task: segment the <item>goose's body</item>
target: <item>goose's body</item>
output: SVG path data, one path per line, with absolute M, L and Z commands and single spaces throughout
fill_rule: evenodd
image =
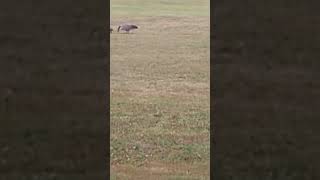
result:
M 138 26 L 129 24 L 123 24 L 125 25 L 120 25 L 118 28 L 118 33 L 120 30 L 125 31 L 128 33 L 130 32 L 130 30 L 138 29 Z

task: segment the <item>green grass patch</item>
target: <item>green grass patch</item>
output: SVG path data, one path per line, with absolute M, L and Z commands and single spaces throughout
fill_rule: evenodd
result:
M 164 0 L 153 1 L 147 0 L 111 0 L 111 17 L 116 16 L 137 16 L 135 17 L 144 16 L 209 16 L 210 12 L 210 7 L 209 0 Z
M 162 0 L 158 1 L 142 0 L 111 0 L 111 25 L 114 29 L 123 22 L 131 22 L 137 24 L 140 28 L 131 34 L 124 34 L 116 32 L 111 34 L 111 159 L 114 179 L 152 179 L 209 179 L 209 93 L 209 10 L 209 0 Z M 147 173 L 146 178 L 141 177 L 141 173 Z

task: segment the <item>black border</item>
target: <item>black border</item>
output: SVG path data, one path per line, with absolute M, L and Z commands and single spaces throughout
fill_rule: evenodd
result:
M 106 160 L 107 164 L 106 168 L 107 172 L 107 176 L 109 179 L 111 178 L 110 173 L 110 133 L 111 135 L 110 122 L 111 119 L 110 114 L 110 95 L 111 97 L 110 90 L 110 35 L 109 31 L 110 21 L 111 16 L 110 13 L 110 0 L 108 0 L 107 2 L 108 7 L 107 8 L 106 29 L 105 31 L 107 35 L 107 65 L 106 78 L 107 76 L 106 83 L 107 87 L 106 88 L 106 111 L 107 109 L 106 116 L 106 125 L 107 129 L 106 136 Z
M 0 150 L 0 179 L 31 179 L 36 176 L 46 177 L 48 174 L 73 178 L 89 176 L 93 175 L 105 179 L 110 179 L 110 74 L 110 35 L 108 30 L 110 22 L 110 1 L 101 0 L 95 1 L 77 1 L 71 0 L 52 2 L 54 1 L 35 1 L 21 2 L 9 0 L 2 2 L 1 9 L 0 22 L 2 29 L 0 36 L 1 56 L 1 76 L 6 78 L 0 79 Z M 75 38 L 84 48 L 88 63 L 91 59 L 90 55 L 97 57 L 97 51 L 100 57 L 106 52 L 105 61 L 98 64 L 107 69 L 101 77 L 97 72 L 95 79 L 105 83 L 99 86 L 98 92 L 69 90 L 65 91 L 64 87 L 50 88 L 55 81 L 51 83 L 44 82 L 34 74 L 45 77 L 50 76 L 50 80 L 54 79 L 55 73 L 46 72 L 48 66 L 37 62 L 61 61 L 55 58 L 60 55 L 71 62 L 67 65 L 61 63 L 64 72 L 76 71 L 70 67 L 75 57 L 73 53 L 79 53 L 79 47 L 73 47 Z M 48 127 L 44 119 L 51 125 L 55 117 L 47 117 L 51 114 L 60 112 L 69 113 L 68 125 L 73 123 L 70 119 L 78 116 L 77 112 L 83 112 L 75 107 L 62 104 L 65 109 L 61 110 L 60 104 L 53 100 L 53 96 L 64 96 L 75 92 L 80 96 L 85 96 L 91 93 L 95 93 L 105 97 L 100 99 L 91 96 L 90 102 L 96 102 L 99 107 L 96 118 L 91 120 L 105 131 L 96 133 L 89 127 L 72 128 L 55 131 L 55 127 Z M 96 152 L 90 152 L 89 155 L 81 153 L 81 159 L 76 159 L 69 147 L 76 148 L 89 147 L 86 141 L 87 137 L 91 140 L 92 146 L 98 145 L 103 148 Z M 7 118 L 8 111 L 3 110 L 2 102 L 11 103 L 12 107 L 20 107 L 17 111 L 13 108 L 12 114 L 22 112 L 34 117 L 31 124 L 25 117 L 19 116 Z M 99 41 L 99 47 L 95 49 L 86 49 L 88 41 L 93 39 Z M 17 73 L 25 75 L 33 74 L 31 80 L 24 77 L 9 76 L 15 73 L 8 72 L 17 67 Z M 58 39 L 68 40 L 69 46 L 59 49 L 53 45 L 61 44 Z M 59 107 L 46 109 L 41 107 L 40 100 L 45 102 L 48 98 L 57 104 L 46 103 L 44 107 Z M 75 35 L 69 39 L 64 36 L 77 28 L 79 39 Z M 91 172 L 87 169 L 94 160 L 95 166 L 99 168 L 98 172 Z M 58 163 L 65 162 L 64 159 L 82 166 L 71 166 Z M 31 47 L 38 56 L 26 57 Z M 97 22 L 90 24 L 87 20 L 94 17 L 98 18 Z M 81 82 L 70 82 L 70 86 L 81 86 Z M 56 160 L 57 164 L 45 162 L 48 158 Z M 29 102 L 33 95 L 39 99 Z M 32 154 L 29 150 L 33 148 L 39 148 Z M 17 157 L 26 157 L 27 161 L 17 159 Z M 31 154 L 36 158 L 31 160 L 27 158 Z M 59 69 L 59 80 L 63 79 Z M 95 157 L 91 159 L 90 153 L 94 153 Z M 50 12 L 43 9 L 50 8 Z M 82 72 L 73 72 L 73 75 Z M 71 81 L 69 76 L 64 78 L 67 79 Z M 101 86 L 105 88 L 102 93 Z M 40 121 L 41 125 L 34 123 Z M 3 159 L 7 152 L 9 155 Z M 54 53 L 60 54 L 54 57 Z M 54 149 L 48 149 L 54 145 Z M 71 103 L 73 99 L 66 102 Z M 43 108 L 47 112 L 42 112 Z M 21 104 L 25 105 L 24 109 Z
M 282 1 L 272 0 L 259 2 L 254 0 L 238 1 L 231 1 L 215 0 L 210 2 L 211 9 L 210 14 L 211 23 L 210 36 L 210 119 L 210 163 L 211 169 L 209 178 L 218 180 L 231 179 L 276 179 L 320 179 L 319 159 L 315 152 L 320 152 L 319 137 L 319 90 L 320 86 L 318 72 L 320 54 L 319 49 L 319 11 L 319 1 Z
M 214 132 L 213 134 L 215 128 L 214 123 L 214 114 L 215 116 L 214 109 L 214 97 L 215 93 L 214 88 L 215 90 L 214 81 L 214 60 L 213 56 L 214 48 L 214 32 L 215 18 L 214 14 L 215 10 L 214 7 L 215 9 L 214 3 L 217 1 L 210 1 L 210 179 L 213 179 L 213 175 L 214 161 L 213 162 L 214 152 L 213 147 L 216 147 L 215 140 Z

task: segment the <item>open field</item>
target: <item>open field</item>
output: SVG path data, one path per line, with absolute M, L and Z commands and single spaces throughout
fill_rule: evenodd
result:
M 209 1 L 205 0 L 198 1 L 194 0 L 183 1 L 179 0 L 166 1 L 130 0 L 111 0 L 111 25 L 115 30 L 120 23 L 132 23 L 138 25 L 139 29 L 130 34 L 120 33 L 115 32 L 111 34 L 111 175 L 113 179 L 209 179 L 209 77 Z

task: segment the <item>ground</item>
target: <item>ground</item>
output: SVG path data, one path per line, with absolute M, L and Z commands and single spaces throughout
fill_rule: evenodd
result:
M 115 30 L 120 23 L 133 23 L 140 27 L 129 34 L 113 32 L 111 36 L 111 178 L 113 179 L 209 179 L 209 154 L 210 150 L 209 141 L 209 110 L 210 72 L 209 47 L 210 41 L 209 37 L 210 31 L 209 0 L 183 0 L 159 1 L 137 0 L 133 1 L 127 0 L 111 0 L 111 27 Z

